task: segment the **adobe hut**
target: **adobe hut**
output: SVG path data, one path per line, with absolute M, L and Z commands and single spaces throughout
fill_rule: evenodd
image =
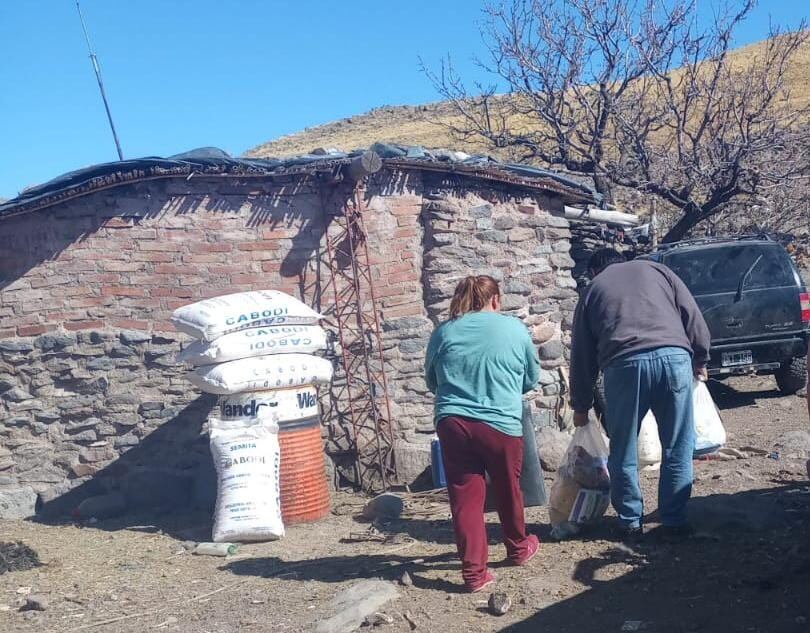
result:
M 120 490 L 133 508 L 190 502 L 207 504 L 214 489 L 204 424 L 214 399 L 191 388 L 173 357 L 188 338 L 174 331 L 168 318 L 175 307 L 211 296 L 259 288 L 275 288 L 291 293 L 328 314 L 335 298 L 324 285 L 325 234 L 360 179 L 364 221 L 381 328 L 397 464 L 401 481 L 410 483 L 428 467 L 432 401 L 421 378 L 424 352 L 431 330 L 444 317 L 456 280 L 469 273 L 488 273 L 503 281 L 505 310 L 523 319 L 533 332 L 544 368 L 539 389 L 532 395 L 539 425 L 554 425 L 559 408 L 570 325 L 577 298 L 568 221 L 563 217 L 564 205 L 593 205 L 595 197 L 587 188 L 549 172 L 509 166 L 448 152 L 430 153 L 413 148 L 377 146 L 370 169 L 360 155 L 324 154 L 285 160 L 235 160 L 215 150 L 167 158 L 124 161 L 73 172 L 0 205 L 0 477 L 0 517 L 27 516 L 38 510 L 68 511 L 85 496 Z M 325 449 L 348 479 L 345 421 L 327 411 L 324 420 Z

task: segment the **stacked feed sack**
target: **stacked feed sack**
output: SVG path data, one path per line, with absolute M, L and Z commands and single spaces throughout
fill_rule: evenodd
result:
M 189 380 L 203 391 L 220 395 L 218 406 L 211 419 L 212 449 L 218 432 L 225 426 L 232 434 L 237 429 L 277 426 L 281 455 L 277 483 L 280 488 L 281 512 L 286 523 L 322 518 L 329 510 L 329 497 L 326 483 L 316 386 L 330 383 L 333 367 L 328 360 L 313 354 L 326 348 L 327 334 L 318 324 L 321 315 L 293 297 L 278 291 L 268 290 L 233 294 L 206 300 L 176 309 L 172 318 L 175 328 L 197 338 L 178 355 L 178 359 L 195 367 L 188 375 Z M 216 463 L 221 478 L 221 467 L 227 460 Z

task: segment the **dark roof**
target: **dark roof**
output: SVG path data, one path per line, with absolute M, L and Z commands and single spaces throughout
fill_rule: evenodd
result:
M 319 150 L 311 154 L 279 159 L 234 158 L 218 148 L 201 148 L 166 158 L 148 157 L 100 164 L 67 173 L 43 184 L 26 189 L 17 197 L 0 204 L 0 218 L 34 211 L 100 190 L 147 180 L 187 177 L 194 174 L 230 177 L 267 177 L 308 173 L 347 163 L 364 151 L 358 150 L 349 153 Z M 463 174 L 470 177 L 505 183 L 524 188 L 553 192 L 581 202 L 601 203 L 601 197 L 589 187 L 571 178 L 555 172 L 525 165 L 503 163 L 485 155 L 470 156 L 461 152 L 445 150 L 427 150 L 421 147 L 378 143 L 369 148 L 380 156 L 388 166 Z

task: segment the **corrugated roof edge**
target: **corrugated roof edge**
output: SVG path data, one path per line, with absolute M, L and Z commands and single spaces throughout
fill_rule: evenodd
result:
M 67 173 L 43 184 L 25 190 L 18 197 L 0 204 L 0 219 L 34 211 L 101 190 L 148 180 L 184 177 L 195 174 L 229 177 L 255 177 L 309 173 L 347 163 L 365 150 L 347 152 L 316 150 L 316 153 L 280 159 L 233 158 L 221 149 L 208 147 L 194 150 L 166 158 L 148 157 L 100 164 Z M 531 189 L 539 189 L 570 197 L 586 203 L 599 204 L 602 197 L 587 186 L 556 172 L 523 165 L 503 163 L 485 155 L 470 156 L 464 153 L 447 150 L 427 150 L 421 147 L 376 143 L 368 149 L 379 154 L 385 165 L 450 172 Z

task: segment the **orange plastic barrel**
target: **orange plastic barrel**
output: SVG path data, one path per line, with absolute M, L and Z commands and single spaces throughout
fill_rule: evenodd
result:
M 325 461 L 319 418 L 315 417 L 302 420 L 279 423 L 280 463 L 280 497 L 282 517 L 285 525 L 317 521 L 328 515 L 330 511 L 330 499 L 325 468 Z

